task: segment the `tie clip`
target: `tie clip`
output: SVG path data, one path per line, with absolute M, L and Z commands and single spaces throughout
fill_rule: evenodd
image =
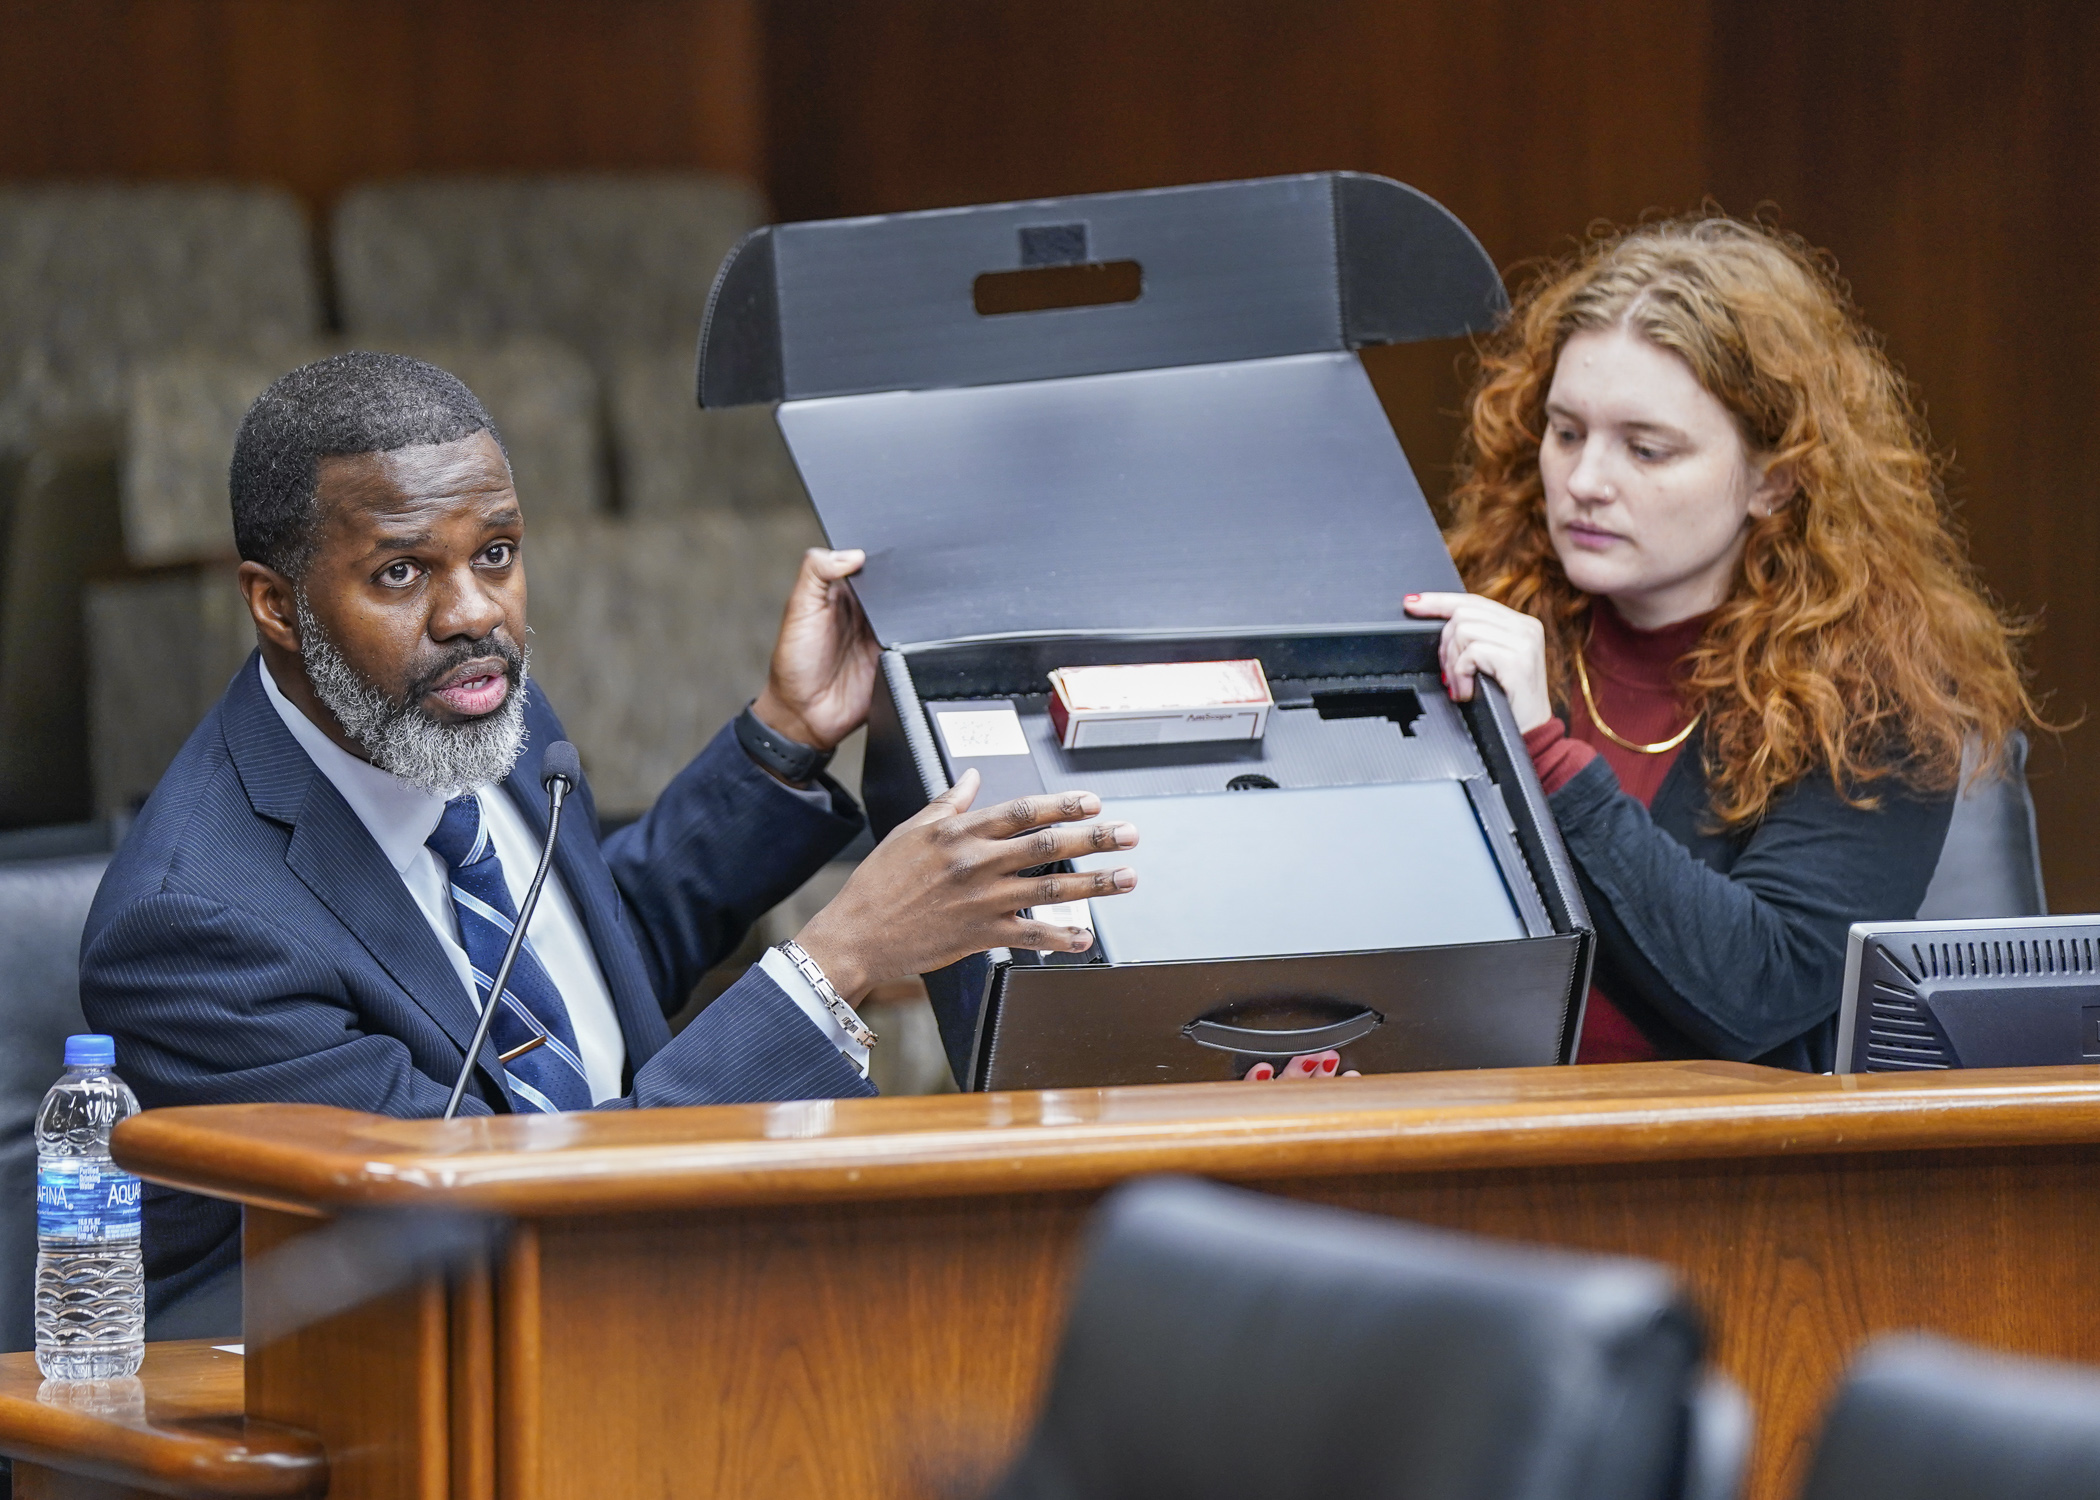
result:
M 525 1042 L 506 1052 L 499 1053 L 499 1062 L 506 1065 L 543 1045 L 546 1039 L 545 1035 L 536 1035 Z

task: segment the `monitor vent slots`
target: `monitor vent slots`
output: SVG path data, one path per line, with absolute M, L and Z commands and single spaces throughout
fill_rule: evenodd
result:
M 1909 947 L 1913 961 L 1909 976 L 1915 980 L 2099 973 L 2094 942 L 2088 938 L 2019 939 L 1913 944 Z
M 1877 984 L 1870 1008 L 1867 1055 L 1867 1066 L 1870 1071 L 1916 1070 L 1943 1070 L 1953 1067 L 1953 1060 L 1946 1042 L 1926 1012 L 1907 995 L 1893 987 Z

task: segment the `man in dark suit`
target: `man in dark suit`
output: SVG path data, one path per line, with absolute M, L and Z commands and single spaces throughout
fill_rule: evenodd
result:
M 172 764 L 104 878 L 83 938 L 80 987 L 90 1024 L 116 1036 L 120 1068 L 147 1105 L 299 1100 L 414 1118 L 441 1114 L 547 830 L 540 757 L 563 729 L 527 672 L 524 522 L 502 446 L 481 404 L 451 375 L 401 356 L 348 353 L 291 372 L 262 395 L 242 423 L 230 477 L 241 584 L 259 647 Z M 860 809 L 821 772 L 832 747 L 866 718 L 878 651 L 846 581 L 861 555 L 814 549 L 803 560 L 762 694 L 678 775 L 642 820 L 601 841 L 587 784 L 561 822 L 552 874 L 481 1051 L 462 1112 L 543 1111 L 865 1095 L 867 1031 L 851 1007 L 872 985 L 997 946 L 1084 950 L 1091 934 L 1018 916 L 1032 906 L 1129 889 L 1132 874 L 1022 878 L 1021 868 L 1136 843 L 1129 825 L 1084 824 L 1100 805 L 1084 793 L 971 811 L 972 776 L 885 839 L 795 942 L 769 952 L 674 1039 L 666 1022 L 710 966 L 861 828 Z M 148 1188 L 145 1233 L 150 1309 L 163 1309 L 238 1264 L 238 1210 L 213 1200 Z

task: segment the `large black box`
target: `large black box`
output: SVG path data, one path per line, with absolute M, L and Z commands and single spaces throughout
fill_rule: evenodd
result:
M 1340 1046 L 1345 1065 L 1368 1072 L 1548 1064 L 1572 1058 L 1593 940 L 1576 881 L 1505 700 L 1490 681 L 1471 704 L 1451 704 L 1438 682 L 1438 622 L 1407 619 L 1403 594 L 1461 587 L 1426 502 L 1354 349 L 1484 330 L 1506 305 L 1495 267 L 1461 223 L 1422 193 L 1377 176 L 1321 174 L 771 227 L 748 236 L 720 269 L 701 336 L 697 390 L 703 407 L 777 401 L 777 418 L 832 544 L 868 552 L 856 590 L 885 649 L 866 755 L 865 799 L 880 834 L 960 775 L 934 717 L 1012 704 L 1023 733 L 983 760 L 987 800 L 1020 788 L 1089 789 L 1144 830 L 1138 893 L 1095 903 L 1098 948 L 1087 956 L 994 951 L 925 977 L 957 1076 L 967 1088 L 1034 1088 L 1233 1078 L 1257 1060 Z M 1278 698 L 1264 741 L 1064 751 L 1049 726 L 1046 673 L 1063 665 L 1259 657 Z

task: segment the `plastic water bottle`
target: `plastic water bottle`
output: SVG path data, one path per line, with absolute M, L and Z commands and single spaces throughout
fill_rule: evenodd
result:
M 144 1358 L 144 1287 L 140 1232 L 141 1182 L 113 1165 L 109 1143 L 114 1126 L 140 1109 L 132 1090 L 114 1073 L 114 1039 L 105 1035 L 77 1035 L 65 1042 L 65 1071 L 46 1095 L 35 1123 L 38 1158 L 38 1250 L 35 1303 L 36 1360 L 44 1377 L 62 1380 L 103 1380 L 134 1375 Z

